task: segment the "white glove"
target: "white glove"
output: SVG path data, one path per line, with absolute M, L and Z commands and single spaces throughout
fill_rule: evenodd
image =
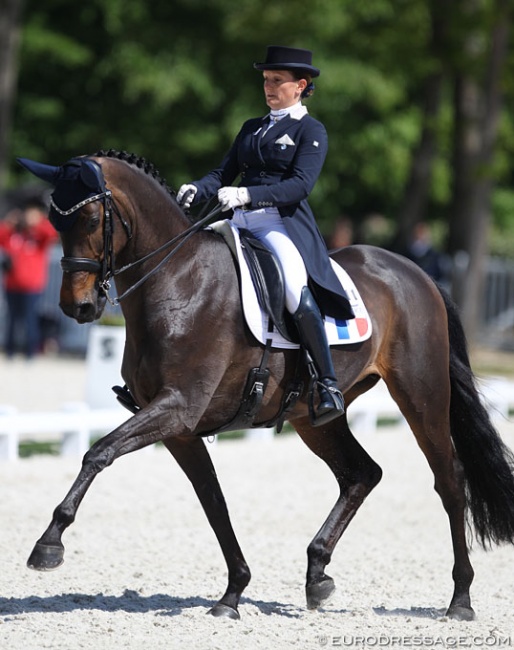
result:
M 222 187 L 218 192 L 218 200 L 221 205 L 221 211 L 224 212 L 230 209 L 243 206 L 246 204 L 250 203 L 251 199 L 248 189 L 245 187 L 232 187 L 228 186 L 226 187 Z
M 179 189 L 177 196 L 177 200 L 178 204 L 185 209 L 188 209 L 191 205 L 198 190 L 196 186 L 192 184 L 183 184 Z

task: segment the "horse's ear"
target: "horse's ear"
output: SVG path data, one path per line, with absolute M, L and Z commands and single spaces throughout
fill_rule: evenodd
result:
M 100 165 L 91 160 L 83 160 L 80 169 L 80 176 L 82 181 L 85 185 L 93 190 L 104 189 L 104 180 Z
M 37 177 L 53 185 L 55 185 L 61 174 L 61 167 L 55 167 L 24 158 L 17 158 L 17 162 Z

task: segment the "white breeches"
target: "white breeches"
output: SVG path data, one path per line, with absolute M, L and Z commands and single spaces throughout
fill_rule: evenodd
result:
M 303 259 L 288 235 L 281 216 L 276 208 L 268 208 L 260 210 L 244 211 L 236 208 L 231 222 L 237 227 L 245 228 L 251 232 L 256 238 L 264 242 L 275 254 L 283 270 L 285 285 L 285 299 L 286 309 L 291 313 L 295 313 L 300 303 L 302 289 L 307 285 L 308 276 Z

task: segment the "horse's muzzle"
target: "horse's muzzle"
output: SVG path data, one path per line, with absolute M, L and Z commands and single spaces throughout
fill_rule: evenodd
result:
M 98 304 L 92 302 L 74 303 L 65 303 L 61 302 L 59 306 L 65 315 L 72 318 L 81 324 L 92 322 L 100 316 L 103 310 L 103 305 L 100 309 Z M 104 300 L 102 304 L 105 304 Z

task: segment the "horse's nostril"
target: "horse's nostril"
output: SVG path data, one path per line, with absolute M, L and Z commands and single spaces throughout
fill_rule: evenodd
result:
M 96 308 L 93 302 L 75 303 L 65 303 L 61 302 L 60 307 L 64 314 L 80 323 L 92 322 L 96 316 Z
M 79 323 L 92 322 L 95 318 L 96 312 L 96 308 L 94 304 L 90 302 L 86 302 L 75 306 L 75 316 L 74 316 Z

